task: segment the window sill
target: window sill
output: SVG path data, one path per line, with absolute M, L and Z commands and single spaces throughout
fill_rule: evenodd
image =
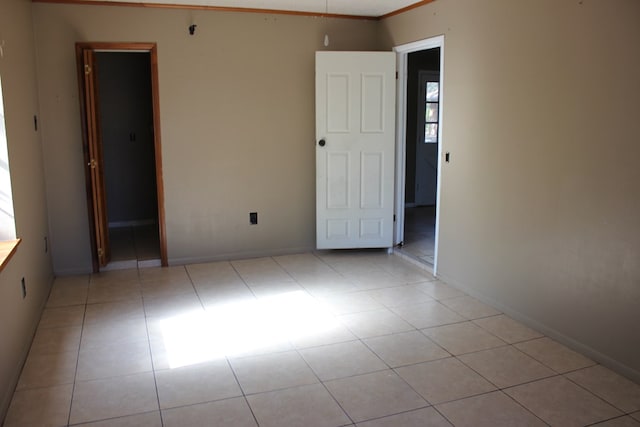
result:
M 0 272 L 3 270 L 16 251 L 18 246 L 22 239 L 15 239 L 17 240 L 0 241 Z

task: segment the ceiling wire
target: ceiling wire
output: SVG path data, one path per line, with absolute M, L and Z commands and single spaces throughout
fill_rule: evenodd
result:
M 325 0 L 325 18 L 327 21 L 327 28 L 328 26 L 328 0 Z M 329 46 L 329 36 L 327 31 L 324 36 L 324 46 L 327 47 Z

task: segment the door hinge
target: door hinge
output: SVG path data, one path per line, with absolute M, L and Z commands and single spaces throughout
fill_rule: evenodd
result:
M 85 75 L 89 75 L 91 72 L 91 67 L 87 64 L 85 64 L 84 67 Z
M 394 214 L 393 217 L 393 221 L 395 224 L 396 220 L 396 214 Z
M 95 159 L 91 159 L 89 163 L 87 165 L 91 167 L 91 169 L 95 169 L 97 164 L 97 163 Z
M 399 78 L 398 70 L 397 72 L 396 70 L 395 76 L 396 80 Z

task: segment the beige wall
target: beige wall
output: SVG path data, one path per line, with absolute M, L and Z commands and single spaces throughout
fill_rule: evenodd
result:
M 640 2 L 633 0 L 592 1 L 544 0 L 529 2 L 506 0 L 438 0 L 430 4 L 383 21 L 381 31 L 387 48 L 444 33 L 443 151 L 451 151 L 451 163 L 443 166 L 439 266 L 441 276 L 635 378 L 640 381 L 640 208 L 640 107 Z
M 373 50 L 377 44 L 377 22 L 371 21 L 257 14 L 139 8 L 41 4 L 33 4 L 36 31 L 45 152 L 52 235 L 54 239 L 54 269 L 58 273 L 81 272 L 91 269 L 74 47 L 77 41 L 145 41 L 158 43 L 163 167 L 164 171 L 166 222 L 169 262 L 176 263 L 306 250 L 315 246 L 314 73 L 314 52 L 321 49 L 325 30 L 331 34 L 331 48 L 337 50 Z M 248 218 L 251 211 L 259 212 L 259 225 L 250 227 Z M 192 21 L 198 25 L 195 36 L 189 36 L 187 28 Z
M 4 41 L 4 57 L 0 58 L 0 74 L 2 81 L 4 104 L 17 236 L 23 240 L 16 253 L 0 276 L 0 420 L 2 420 L 8 406 L 43 306 L 49 291 L 52 278 L 51 260 L 45 251 L 44 238 L 47 234 L 47 211 L 45 199 L 42 152 L 40 134 L 34 130 L 33 116 L 38 113 L 38 103 L 36 87 L 36 75 L 31 4 L 29 0 L 1 0 L 0 5 L 0 42 Z M 24 276 L 28 295 L 23 300 L 20 281 Z

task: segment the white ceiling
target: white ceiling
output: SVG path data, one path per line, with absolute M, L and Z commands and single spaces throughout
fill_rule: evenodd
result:
M 114 2 L 139 3 L 148 3 L 194 6 L 206 6 L 276 10 L 317 13 L 321 14 L 326 13 L 344 15 L 379 17 L 419 2 L 422 0 L 107 0 Z

